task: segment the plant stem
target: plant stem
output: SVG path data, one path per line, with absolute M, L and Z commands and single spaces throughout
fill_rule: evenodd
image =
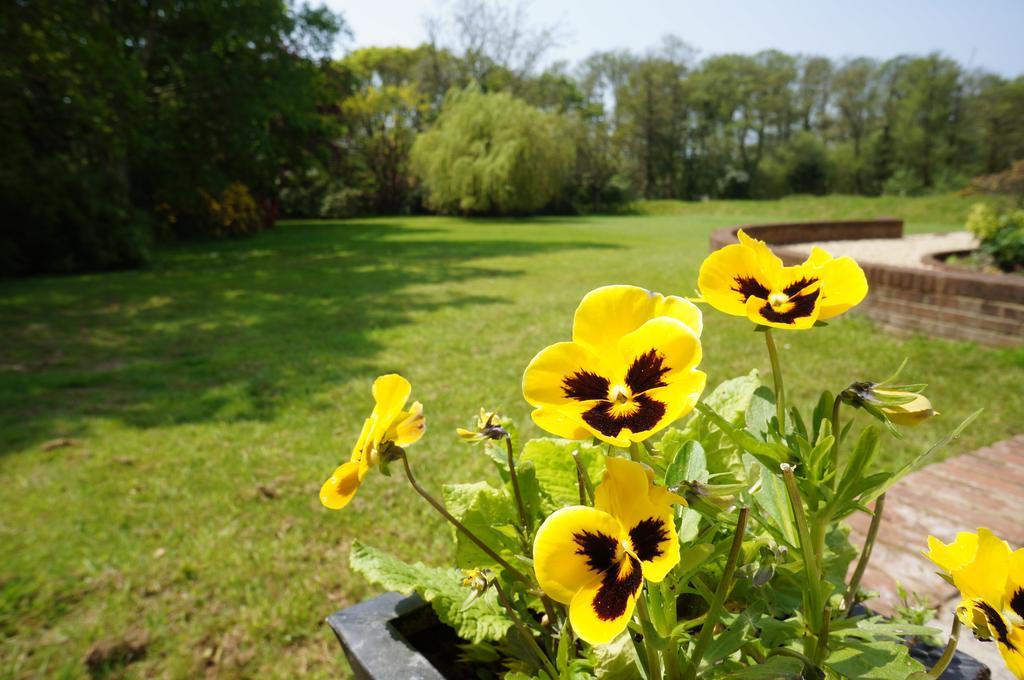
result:
M 445 507 L 419 484 L 412 471 L 407 457 L 403 452 L 401 457 L 406 475 L 414 489 L 440 514 L 474 543 L 478 547 L 512 576 L 524 584 L 528 590 L 534 589 L 534 583 L 520 571 L 507 562 L 488 546 L 457 519 L 447 511 Z
M 841 397 L 837 395 L 834 400 L 831 421 L 831 428 L 834 441 L 831 452 L 831 459 L 833 471 L 832 488 L 835 489 L 838 483 L 838 479 L 840 440 L 840 414 L 842 403 Z
M 649 671 L 649 677 L 653 679 L 661 677 L 661 666 L 657 647 L 653 644 L 654 640 L 660 637 L 653 624 L 651 619 L 650 612 L 647 606 L 646 596 L 642 589 L 637 601 L 637 613 L 640 621 L 644 636 L 644 647 L 647 657 L 647 663 Z
M 821 628 L 818 634 L 817 642 L 812 660 L 816 668 L 821 668 L 828 652 L 828 641 L 831 619 L 831 607 L 825 607 L 823 614 L 823 619 Z
M 739 512 L 733 540 L 728 558 L 721 579 L 715 592 L 706 615 L 696 644 L 690 660 L 687 676 L 690 680 L 695 679 L 702 659 L 714 635 L 714 629 L 719 621 L 726 598 L 731 589 L 733 576 L 739 557 L 748 517 L 750 511 L 749 507 L 742 507 Z
M 933 668 L 928 672 L 928 676 L 932 678 L 939 678 L 949 665 L 955 653 L 959 638 L 961 622 L 954 611 L 952 625 L 949 639 L 942 655 Z
M 627 633 L 632 641 L 637 658 L 637 664 L 642 672 L 642 676 L 648 678 L 648 680 L 657 680 L 650 674 L 648 658 L 645 650 L 638 641 L 637 638 L 632 631 L 627 630 Z
M 879 528 L 885 504 L 885 493 L 879 496 L 874 505 L 872 518 L 859 559 L 844 599 L 845 609 L 845 616 L 849 616 L 856 601 L 857 592 L 871 556 Z
M 495 588 L 498 598 L 510 616 L 515 626 L 522 636 L 527 642 L 531 650 L 541 663 L 553 680 L 559 677 L 557 670 L 548 657 L 540 647 L 536 641 L 531 631 L 523 624 L 497 580 L 491 580 L 491 585 Z
M 580 459 L 578 451 L 574 450 L 571 454 L 573 458 L 577 473 L 577 478 L 579 490 L 580 505 L 593 505 L 594 499 L 594 490 L 590 479 L 588 473 Z
M 529 537 L 532 532 L 532 528 L 523 502 L 515 466 L 513 446 L 511 436 L 506 433 L 504 438 L 506 444 L 508 467 L 509 467 L 511 483 L 521 524 L 525 533 L 521 538 L 521 541 L 524 552 L 528 555 L 532 554 L 530 548 L 529 541 Z
M 792 466 L 784 463 L 780 466 L 797 526 L 803 563 L 807 582 L 803 590 L 805 597 L 804 606 L 812 638 L 820 627 L 820 617 L 822 613 L 820 591 L 820 573 L 815 546 L 808 529 L 803 502 L 797 484 Z M 815 646 L 805 639 L 805 653 L 811 653 Z
M 765 327 L 764 334 L 771 364 L 776 400 L 776 412 L 779 428 L 780 435 L 785 436 L 785 421 L 786 417 L 785 400 L 785 394 L 782 375 L 776 346 L 770 327 Z

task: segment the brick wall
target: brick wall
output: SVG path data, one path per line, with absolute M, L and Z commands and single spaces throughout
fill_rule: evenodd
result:
M 1015 345 L 1024 343 L 1024 277 L 952 270 L 948 267 L 917 269 L 861 262 L 871 287 L 867 299 L 856 310 L 875 320 L 882 328 L 905 333 L 916 333 L 977 342 L 990 345 Z M 867 221 L 815 222 L 751 225 L 723 228 L 713 232 L 710 239 L 712 250 L 736 242 L 735 232 L 741 228 L 750 235 L 775 245 L 812 241 L 849 240 L 864 238 L 901 238 L 903 221 L 889 218 Z M 776 252 L 787 265 L 804 261 L 805 256 L 790 249 L 776 248 Z

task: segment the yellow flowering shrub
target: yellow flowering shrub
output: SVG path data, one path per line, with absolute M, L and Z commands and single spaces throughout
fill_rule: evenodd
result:
M 242 235 L 257 232 L 265 226 L 265 218 L 247 186 L 239 182 L 232 182 L 216 198 L 203 190 L 201 193 L 204 203 L 209 234 L 218 237 Z

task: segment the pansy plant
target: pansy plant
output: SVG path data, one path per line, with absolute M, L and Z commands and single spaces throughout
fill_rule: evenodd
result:
M 441 501 L 416 480 L 406 448 L 423 436 L 423 407 L 409 401 L 411 384 L 396 374 L 381 376 L 373 385 L 374 407 L 348 460 L 323 484 L 320 499 L 329 509 L 346 506 L 371 468 L 400 461 L 411 487 L 454 527 L 456 570 L 402 562 L 355 540 L 349 561 L 353 570 L 390 589 L 420 593 L 440 618 L 473 645 L 471 657 L 494 662 L 480 673 L 525 678 L 645 677 L 649 680 L 683 680 L 758 677 L 859 677 L 872 667 L 885 668 L 890 677 L 939 677 L 951 658 L 957 634 L 931 671 L 910 658 L 900 636 L 934 634 L 935 630 L 858 614 L 861 581 L 884 508 L 885 491 L 920 459 L 894 474 L 873 470 L 880 430 L 867 424 L 856 438 L 847 434 L 862 409 L 891 428 L 927 423 L 936 413 L 920 386 L 858 380 L 836 395 L 824 391 L 811 414 L 787 413 L 773 328 L 805 329 L 857 306 L 868 291 L 864 273 L 853 260 L 814 249 L 803 263 L 787 267 L 766 245 L 740 231 L 738 242 L 711 254 L 701 267 L 698 281 L 703 303 L 755 322 L 766 338 L 776 390 L 764 390 L 756 373 L 722 383 L 681 430 L 671 426 L 695 409 L 704 389 L 701 309 L 686 299 L 625 285 L 600 287 L 584 296 L 573 317 L 571 340 L 550 345 L 536 354 L 523 371 L 522 389 L 535 425 L 558 438 L 527 441 L 517 455 L 514 420 L 482 409 L 472 429 L 459 429 L 456 436 L 469 443 L 501 441 L 506 455 L 485 448 L 486 459 L 497 467 L 499 483 L 447 483 Z M 1024 679 L 1024 554 L 982 530 L 946 546 L 932 539 L 930 555 L 963 593 L 958 619 L 996 642 L 1012 672 Z M 866 544 L 858 557 L 840 521 L 869 507 L 873 515 Z M 454 475 L 465 463 L 432 459 Z

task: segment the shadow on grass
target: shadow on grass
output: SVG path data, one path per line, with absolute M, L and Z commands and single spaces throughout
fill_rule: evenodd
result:
M 86 434 L 90 418 L 113 419 L 139 428 L 214 420 L 268 420 L 293 398 L 312 398 L 316 409 L 315 396 L 343 382 L 395 368 L 376 364 L 383 333 L 412 322 L 414 314 L 445 308 L 464 309 L 506 303 L 499 298 L 446 289 L 449 284 L 522 276 L 522 270 L 482 266 L 474 261 L 496 257 L 527 257 L 544 252 L 615 247 L 603 243 L 516 239 L 514 225 L 502 224 L 496 238 L 465 239 L 466 231 L 452 236 L 447 229 L 412 226 L 386 221 L 293 223 L 249 239 L 189 246 L 166 253 L 151 270 L 11 282 L 0 288 L 0 406 L 0 453 L 32 446 L 48 438 Z

